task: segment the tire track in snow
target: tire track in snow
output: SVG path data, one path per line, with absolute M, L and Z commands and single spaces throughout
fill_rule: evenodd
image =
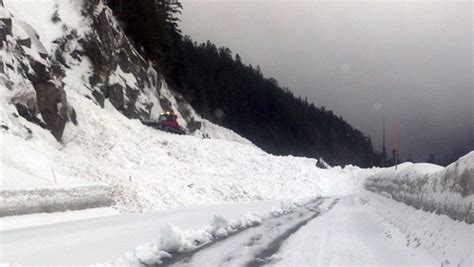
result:
M 268 247 L 260 252 L 255 259 L 246 265 L 248 267 L 257 267 L 266 265 L 270 261 L 272 256 L 278 252 L 282 244 L 292 235 L 297 232 L 300 228 L 304 226 L 310 221 L 321 214 L 321 210 L 313 210 L 314 215 L 306 220 L 300 222 L 296 225 L 279 236 L 273 241 L 269 245 Z M 339 199 L 335 199 L 329 206 L 326 212 L 331 209 L 335 205 L 336 205 Z
M 319 199 L 300 208 L 290 213 L 274 218 L 268 219 L 258 226 L 247 228 L 212 243 L 203 246 L 196 250 L 175 255 L 163 264 L 166 266 L 200 266 L 204 264 L 208 266 L 236 265 L 245 266 L 259 266 L 264 265 L 273 254 L 277 252 L 284 241 L 308 222 L 322 213 L 319 207 L 325 200 Z M 331 203 L 327 209 L 329 209 L 336 204 L 337 199 Z

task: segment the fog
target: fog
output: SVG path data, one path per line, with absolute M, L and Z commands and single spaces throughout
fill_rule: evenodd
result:
M 425 161 L 430 153 L 444 161 L 451 161 L 462 154 L 474 149 L 474 95 L 473 82 L 472 3 L 468 1 L 329 1 L 201 1 L 181 0 L 184 6 L 181 25 L 183 32 L 199 42 L 210 40 L 219 46 L 225 46 L 241 56 L 243 62 L 260 66 L 265 76 L 276 78 L 281 85 L 289 87 L 295 94 L 307 98 L 317 106 L 325 106 L 371 137 L 375 149 L 381 151 L 382 137 L 382 121 L 385 116 L 387 137 L 387 149 L 391 150 L 392 128 L 400 127 L 400 152 L 403 159 L 410 154 L 417 161 Z

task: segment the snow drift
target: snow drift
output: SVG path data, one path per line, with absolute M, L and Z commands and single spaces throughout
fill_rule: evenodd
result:
M 428 164 L 417 164 L 405 163 L 399 166 L 397 170 L 390 168 L 379 172 L 368 178 L 365 185 L 366 189 L 380 194 L 419 209 L 446 215 L 456 220 L 464 221 L 470 224 L 474 224 L 474 151 L 462 157 L 457 161 L 444 168 L 436 165 Z

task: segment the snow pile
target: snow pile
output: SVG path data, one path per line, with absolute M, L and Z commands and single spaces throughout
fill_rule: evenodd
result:
M 229 220 L 221 215 L 215 215 L 209 226 L 194 230 L 185 230 L 173 225 L 168 225 L 161 229 L 158 242 L 152 242 L 139 246 L 132 251 L 126 253 L 124 257 L 117 260 L 106 264 L 134 266 L 162 264 L 164 259 L 171 258 L 173 254 L 187 252 L 195 250 L 205 245 L 248 228 L 259 225 L 265 220 L 272 217 L 278 217 L 291 212 L 298 208 L 316 200 L 316 199 L 306 200 L 290 202 L 283 202 L 280 208 L 275 208 L 268 212 L 250 213 L 233 220 Z
M 369 190 L 380 194 L 419 209 L 446 215 L 456 220 L 464 221 L 471 224 L 474 223 L 474 151 L 462 157 L 458 160 L 445 168 L 436 165 L 428 164 L 417 164 L 405 163 L 401 165 L 395 170 L 393 167 L 379 172 L 368 178 L 365 187 Z
M 473 266 L 474 262 L 474 249 L 473 242 L 474 224 L 466 224 L 468 223 L 453 220 L 447 216 L 430 213 L 396 201 L 394 201 L 371 192 L 365 192 L 362 200 L 371 206 L 377 214 L 396 228 L 401 232 L 406 235 L 406 246 L 413 248 L 421 248 L 430 254 L 433 258 L 438 260 L 441 266 L 451 265 L 454 266 Z

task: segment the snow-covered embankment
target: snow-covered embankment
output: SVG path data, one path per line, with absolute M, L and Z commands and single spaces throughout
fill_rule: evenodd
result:
M 474 262 L 474 202 L 474 152 L 471 152 L 445 168 L 430 164 L 415 164 L 407 163 L 400 165 L 396 171 L 394 167 L 382 170 L 368 178 L 365 186 L 370 192 L 366 192 L 361 195 L 363 202 L 371 206 L 375 213 L 395 227 L 406 236 L 406 246 L 427 251 L 433 258 L 438 260 L 443 265 L 473 266 Z
M 471 224 L 474 223 L 474 150 L 445 168 L 436 165 L 428 164 L 416 164 L 406 163 L 399 166 L 398 170 L 390 168 L 380 172 L 368 178 L 366 184 L 366 189 L 383 195 L 406 204 L 415 208 L 446 215 L 456 220 L 464 221 Z

